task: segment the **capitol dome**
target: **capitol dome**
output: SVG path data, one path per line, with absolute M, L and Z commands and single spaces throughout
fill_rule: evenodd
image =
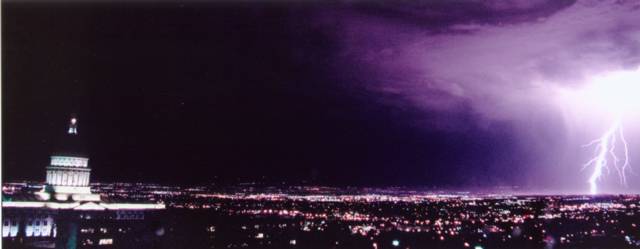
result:
M 99 195 L 92 194 L 89 187 L 91 170 L 89 166 L 89 158 L 86 152 L 86 147 L 78 131 L 78 119 L 73 115 L 69 121 L 69 126 L 66 133 L 62 138 L 59 145 L 55 148 L 51 158 L 50 163 L 47 169 L 46 183 L 48 191 L 47 195 L 53 194 L 53 198 L 62 201 L 72 199 L 77 201 L 84 200 L 99 200 Z M 51 198 L 51 196 L 45 196 L 45 198 Z

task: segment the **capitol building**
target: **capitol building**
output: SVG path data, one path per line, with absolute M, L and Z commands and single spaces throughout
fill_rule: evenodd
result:
M 84 154 L 81 146 L 77 128 L 77 119 L 71 117 L 68 131 L 63 143 L 63 149 L 51 156 L 50 164 L 46 169 L 46 188 L 41 192 L 37 193 L 41 200 L 67 201 L 69 199 L 77 202 L 84 201 L 91 201 L 95 203 L 100 203 L 100 196 L 96 194 L 92 194 L 89 186 L 91 169 L 89 167 L 89 158 Z
M 120 226 L 130 224 L 127 220 L 141 220 L 146 215 L 166 208 L 163 203 L 149 203 L 129 201 L 115 201 L 104 198 L 99 194 L 92 193 L 90 185 L 91 174 L 90 161 L 78 131 L 78 120 L 75 116 L 69 120 L 69 126 L 62 140 L 50 157 L 50 162 L 46 169 L 46 177 L 44 187 L 32 193 L 7 197 L 3 197 L 2 206 L 3 216 L 2 233 L 3 243 L 18 243 L 22 246 L 37 248 L 78 248 L 78 232 L 98 229 L 102 231 L 109 231 L 116 227 L 121 230 Z M 103 232 L 99 236 L 93 235 L 82 243 L 93 245 L 113 245 L 119 235 Z M 70 241 L 77 244 L 71 246 Z

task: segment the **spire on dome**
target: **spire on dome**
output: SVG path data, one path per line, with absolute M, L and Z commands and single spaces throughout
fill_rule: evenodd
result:
M 77 117 L 76 119 L 75 115 L 72 115 L 70 120 L 68 132 L 67 132 L 68 134 L 77 135 Z
M 53 149 L 53 156 L 60 156 L 83 157 L 87 157 L 87 147 L 82 134 L 78 133 L 78 119 L 76 114 L 72 114 L 68 120 L 68 128 L 65 133 L 60 133 L 58 140 Z

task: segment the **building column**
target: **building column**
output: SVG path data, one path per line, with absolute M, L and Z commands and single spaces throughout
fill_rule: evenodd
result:
M 86 186 L 88 181 L 88 176 L 86 172 L 83 172 L 82 177 L 82 186 Z
M 55 169 L 52 173 L 53 181 L 52 180 L 53 185 L 58 185 L 58 173 Z

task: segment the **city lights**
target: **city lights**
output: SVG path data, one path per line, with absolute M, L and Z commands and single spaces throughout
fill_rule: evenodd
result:
M 394 240 L 393 239 L 392 244 L 394 247 L 398 247 L 400 244 L 399 240 Z

